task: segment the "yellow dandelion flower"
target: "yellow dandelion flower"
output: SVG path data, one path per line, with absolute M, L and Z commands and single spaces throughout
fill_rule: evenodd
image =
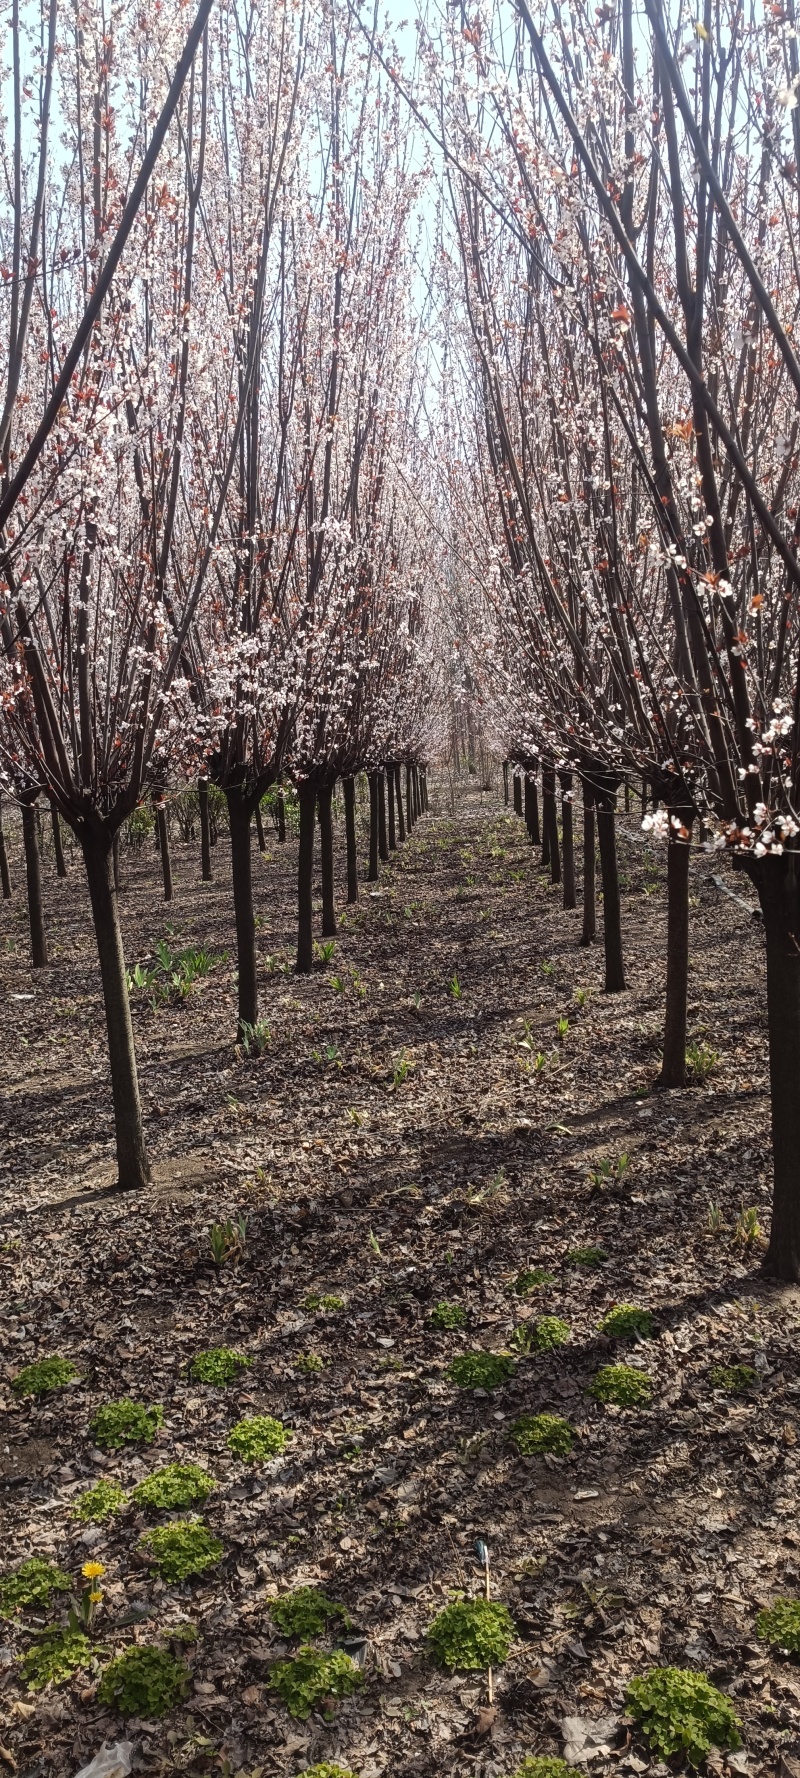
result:
M 84 1577 L 90 1580 L 98 1578 L 104 1575 L 105 1571 L 104 1564 L 97 1562 L 87 1562 L 83 1566 L 81 1571 Z
M 89 1593 L 89 1599 L 90 1603 L 95 1604 L 101 1601 L 103 1597 L 102 1591 L 93 1591 Z

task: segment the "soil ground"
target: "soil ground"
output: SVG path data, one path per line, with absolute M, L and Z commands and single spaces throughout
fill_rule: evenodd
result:
M 152 960 L 157 941 L 210 946 L 219 961 L 183 1005 L 153 1008 L 139 994 L 134 1017 L 154 1186 L 136 1201 L 113 1195 L 112 1121 L 99 982 L 85 891 L 74 852 L 63 884 L 45 857 L 49 968 L 29 971 L 18 832 L 10 832 L 15 898 L 0 913 L 0 1227 L 5 1437 L 0 1442 L 3 1571 L 36 1553 L 78 1577 L 87 1558 L 104 1563 L 96 1663 L 63 1688 L 28 1694 L 17 1661 L 42 1622 L 63 1621 L 61 1605 L 0 1624 L 0 1768 L 32 1778 L 70 1778 L 103 1744 L 128 1734 L 140 1770 L 291 1777 L 318 1760 L 335 1760 L 365 1778 L 512 1775 L 526 1753 L 562 1753 L 566 1717 L 599 1745 L 588 1772 L 663 1773 L 625 1712 L 626 1682 L 655 1665 L 696 1667 L 729 1693 L 741 1722 L 743 1750 L 711 1769 L 790 1774 L 800 1739 L 800 1675 L 755 1633 L 759 1609 L 799 1587 L 800 1533 L 797 1523 L 798 1291 L 766 1283 L 758 1270 L 764 1242 L 737 1246 L 733 1227 L 742 1208 L 768 1221 L 769 1144 L 762 929 L 708 882 L 719 863 L 698 852 L 692 867 L 691 1035 L 718 1053 L 705 1085 L 655 1095 L 665 968 L 664 856 L 641 837 L 635 812 L 619 824 L 628 991 L 605 997 L 601 945 L 579 949 L 580 913 L 567 913 L 502 797 L 438 781 L 429 813 L 341 925 L 334 954 L 306 980 L 293 976 L 296 841 L 255 860 L 266 1051 L 250 1061 L 234 1051 L 233 923 L 224 835 L 214 851 L 214 882 L 201 884 L 197 844 L 174 845 L 175 899 L 165 907 L 152 845 L 122 857 L 127 960 Z M 86 1529 L 71 1516 L 78 1495 L 102 1476 L 129 1487 L 159 1464 L 199 1461 L 218 1481 L 203 1516 L 225 1547 L 221 1565 L 182 1587 L 154 1580 L 137 1546 L 148 1521 L 131 1506 L 107 1526 Z M 330 1715 L 294 1721 L 269 1687 L 270 1665 L 287 1650 L 269 1616 L 270 1599 L 307 1582 L 346 1606 L 365 1683 Z M 481 1592 L 475 1537 L 489 1544 L 493 1596 L 509 1606 L 518 1636 L 494 1679 L 496 1714 L 486 1711 L 486 1675 L 440 1673 L 425 1644 L 428 1625 L 453 1594 Z M 134 1640 L 168 1647 L 176 1624 L 192 1624 L 190 1700 L 159 1721 L 120 1722 L 95 1696 L 101 1664 Z M 155 1444 L 103 1455 L 88 1430 L 99 1404 L 127 1396 L 165 1409 Z M 257 1412 L 278 1416 L 294 1433 L 285 1456 L 265 1467 L 243 1465 L 226 1445 L 232 1424 Z M 577 1434 L 571 1457 L 521 1458 L 508 1435 L 517 1415 L 549 1410 L 567 1417 Z M 602 1408 L 586 1390 L 608 1360 L 638 1364 L 654 1379 L 650 1407 Z M 492 1393 L 457 1388 L 446 1373 L 459 1352 L 513 1351 L 515 1374 Z M 58 1395 L 21 1401 L 10 1386 L 21 1366 L 54 1353 L 74 1360 L 81 1378 Z M 189 1380 L 192 1355 L 224 1344 L 252 1361 L 241 1382 L 217 1390 Z M 619 1301 L 652 1310 L 654 1336 L 632 1347 L 609 1342 L 599 1323 Z M 208 1225 L 242 1215 L 248 1221 L 244 1257 L 214 1275 Z M 569 1323 L 568 1345 L 526 1356 L 524 1327 L 548 1313 Z M 736 1398 L 712 1387 L 710 1367 L 742 1363 L 756 1370 L 757 1387 Z M 437 1332 L 429 1316 L 441 1300 L 465 1309 L 464 1328 Z M 525 1296 L 513 1291 L 520 1272 L 540 1266 L 553 1280 Z M 594 1271 L 567 1258 L 588 1245 L 608 1255 Z M 307 1309 L 309 1294 L 342 1298 L 339 1311 Z

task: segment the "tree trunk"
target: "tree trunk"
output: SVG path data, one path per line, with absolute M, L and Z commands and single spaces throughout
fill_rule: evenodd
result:
M 164 901 L 171 901 L 173 893 L 171 862 L 166 812 L 166 805 L 162 797 L 154 800 L 159 851 L 161 860 L 164 894 Z
M 572 773 L 560 773 L 562 824 L 563 860 L 563 906 L 565 910 L 575 909 L 577 905 L 575 875 L 572 788 Z
M 523 803 L 524 807 L 524 818 L 529 840 L 533 844 L 533 819 L 532 792 L 534 788 L 532 781 L 526 773 L 524 781 Z
M 260 803 L 257 802 L 255 808 L 255 817 L 258 843 L 260 854 L 266 854 L 266 842 L 263 823 L 263 818 Z
M 515 815 L 522 817 L 523 813 L 522 788 L 522 779 L 516 771 L 513 776 L 513 807 Z
M 378 816 L 379 850 L 380 861 L 387 863 L 389 858 L 386 819 L 385 775 L 382 769 L 378 774 Z
M 279 790 L 277 794 L 278 836 L 278 842 L 282 844 L 286 842 L 285 800 L 283 790 Z
M 298 791 L 300 826 L 300 834 L 298 864 L 298 936 L 296 969 L 298 974 L 310 975 L 313 964 L 313 913 L 312 904 L 315 816 L 316 799 L 313 788 L 306 782 Z
M 379 824 L 378 801 L 378 773 L 372 770 L 368 775 L 370 810 L 370 835 L 368 881 L 373 882 L 378 881 L 379 871 Z
M 201 875 L 204 882 L 212 879 L 208 780 L 201 778 L 198 783 L 198 794 L 201 834 Z
M 397 849 L 395 822 L 394 775 L 394 767 L 390 764 L 386 769 L 386 785 L 388 820 L 388 848 L 390 853 Z
M 41 864 L 36 822 L 36 811 L 32 801 L 21 804 L 23 836 L 25 856 L 32 968 L 39 968 L 47 965 L 48 957 L 43 916 Z
M 347 867 L 347 896 L 348 904 L 356 903 L 358 899 L 358 868 L 355 819 L 355 782 L 353 776 L 343 779 Z
M 666 1002 L 662 1068 L 656 1084 L 665 1089 L 683 1087 L 686 1082 L 687 1007 L 689 939 L 689 884 L 690 842 L 679 837 L 670 825 L 667 857 L 668 913 Z M 693 812 L 674 810 L 691 832 Z
M 583 787 L 583 923 L 580 944 L 585 947 L 592 943 L 596 935 L 596 870 L 595 847 L 595 808 L 591 789 L 584 780 Z
M 322 879 L 322 933 L 325 938 L 335 936 L 337 930 L 335 910 L 332 804 L 333 785 L 320 788 L 318 795 L 318 807 L 320 834 L 321 871 Z
M 67 868 L 64 855 L 60 823 L 56 805 L 51 803 L 51 815 L 54 850 L 57 874 L 60 879 L 65 879 L 67 875 Z
M 10 899 L 12 894 L 10 874 L 2 818 L 2 804 L 0 800 L 0 881 L 2 885 L 2 895 L 4 900 Z
M 238 995 L 237 1037 L 240 1042 L 246 1034 L 244 1027 L 252 1028 L 258 1022 L 256 949 L 252 878 L 251 839 L 251 823 L 252 805 L 238 788 L 230 787 L 225 790 L 229 814 L 231 842 L 231 863 L 237 950 Z
M 421 772 L 422 794 L 422 812 L 428 812 L 429 804 L 427 778 L 427 768 L 423 767 Z
M 151 1175 L 144 1137 L 134 1044 L 123 949 L 113 871 L 112 844 L 107 835 L 86 837 L 82 842 L 100 966 L 107 1030 L 116 1138 L 118 1185 L 123 1190 L 141 1189 L 149 1183 Z
M 542 769 L 543 801 L 543 822 L 548 850 L 548 857 L 551 873 L 551 881 L 555 884 L 561 883 L 561 863 L 559 847 L 555 770 L 551 767 Z M 542 862 L 546 862 L 543 853 Z
M 773 1198 L 771 1232 L 764 1268 L 772 1275 L 788 1281 L 800 1282 L 800 1037 L 800 853 L 787 851 L 781 856 L 749 861 L 744 866 L 758 892 L 766 936 L 768 1042 L 769 1046 L 773 1162 Z
M 620 900 L 616 847 L 615 817 L 616 809 L 616 785 L 610 780 L 595 784 L 595 796 L 604 912 L 605 992 L 623 991 L 625 987 L 622 948 Z
M 114 834 L 112 845 L 112 861 L 113 879 L 115 892 L 118 896 L 122 891 L 120 864 L 120 838 L 119 829 L 117 829 Z
M 414 825 L 414 816 L 412 790 L 411 766 L 407 762 L 406 767 L 406 796 L 407 830 L 410 835 Z
M 509 803 L 509 770 L 508 761 L 504 761 L 502 767 L 503 775 L 504 803 L 507 807 Z
M 534 845 L 541 846 L 541 840 L 538 791 L 535 776 L 530 782 L 531 818 L 531 840 Z
M 404 842 L 406 835 L 402 795 L 401 766 L 397 763 L 394 768 L 394 792 L 396 796 L 398 833 L 400 842 Z

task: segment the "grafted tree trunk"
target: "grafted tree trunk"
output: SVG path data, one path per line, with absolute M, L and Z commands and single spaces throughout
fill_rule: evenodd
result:
M 203 881 L 210 881 L 212 877 L 209 808 L 209 792 L 207 779 L 200 778 L 198 784 L 198 798 L 201 834 L 201 875 Z
M 173 889 L 171 863 L 165 801 L 162 796 L 155 796 L 154 805 L 156 821 L 157 845 L 161 860 L 164 896 L 164 901 L 172 901 Z
M 595 809 L 591 787 L 584 780 L 582 785 L 583 799 L 583 921 L 580 946 L 587 946 L 593 942 L 596 935 L 596 864 Z
M 390 764 L 386 769 L 386 785 L 388 820 L 388 848 L 390 853 L 397 849 L 395 821 L 394 776 L 394 767 Z
M 577 907 L 575 873 L 572 790 L 572 773 L 562 771 L 559 775 L 561 792 L 563 859 L 563 906 L 566 911 Z
M 36 810 L 33 801 L 21 802 L 23 838 L 26 868 L 26 879 L 32 968 L 40 968 L 47 965 L 48 957 L 43 914 L 41 863 L 36 821 Z
M 504 803 L 507 807 L 509 803 L 509 766 L 508 761 L 503 761 L 502 768 L 503 775 Z
M 370 835 L 368 881 L 373 882 L 378 881 L 379 869 L 379 821 L 378 798 L 378 774 L 375 770 L 368 773 L 370 812 Z
M 257 802 L 255 806 L 255 818 L 258 844 L 260 853 L 265 855 L 266 851 L 266 841 L 264 829 L 262 812 L 260 802 Z
M 9 866 L 8 861 L 2 815 L 2 802 L 0 798 L 0 882 L 2 886 L 2 895 L 4 900 L 10 899 L 12 892 Z
M 285 796 L 282 788 L 277 794 L 278 836 L 278 842 L 282 844 L 286 842 Z
M 800 1282 L 800 1032 L 800 854 L 788 850 L 781 856 L 749 860 L 743 864 L 758 893 L 766 936 L 768 1038 L 770 1070 L 773 1165 L 773 1198 L 771 1232 L 764 1268 L 772 1275 L 788 1281 Z
M 333 785 L 328 785 L 320 788 L 318 795 L 318 805 L 322 886 L 322 934 L 326 937 L 335 936 L 337 929 L 335 913 L 332 803 Z
M 397 808 L 397 817 L 399 840 L 403 842 L 406 836 L 403 805 L 401 775 L 401 766 L 397 763 L 394 768 L 394 792 L 396 796 Z
M 313 788 L 307 781 L 298 790 L 300 829 L 298 868 L 298 916 L 297 973 L 307 975 L 311 973 L 313 964 L 313 868 L 316 796 Z
M 620 897 L 616 845 L 616 830 L 615 825 L 617 784 L 612 778 L 597 778 L 594 785 L 602 884 L 604 916 L 605 992 L 623 991 L 625 987 L 622 946 Z
M 355 782 L 353 777 L 348 777 L 343 780 L 343 788 L 345 815 L 346 850 L 347 864 L 347 896 L 348 904 L 356 903 L 358 899 L 358 868 L 355 819 Z
M 561 883 L 561 865 L 559 845 L 556 793 L 556 777 L 554 767 L 543 767 L 542 772 L 543 804 L 543 823 L 547 848 L 547 861 L 543 850 L 542 861 L 550 864 L 551 880 L 555 885 Z
M 670 824 L 667 859 L 668 902 L 667 967 L 665 1019 L 662 1068 L 656 1085 L 664 1089 L 684 1087 L 686 1079 L 687 1007 L 689 948 L 689 890 L 690 836 L 695 811 L 675 807 L 668 811 L 679 818 L 688 831 L 684 840 Z
M 64 853 L 61 830 L 58 811 L 55 805 L 51 803 L 51 817 L 54 851 L 57 874 L 60 879 L 64 879 L 68 876 Z
M 258 1018 L 256 945 L 252 879 L 251 830 L 252 799 L 243 795 L 241 789 L 230 786 L 225 792 L 229 814 L 231 841 L 231 860 L 237 951 L 238 989 L 238 1013 L 237 1034 L 240 1041 L 245 1034 L 244 1028 L 256 1025 Z
M 381 862 L 388 863 L 389 856 L 387 836 L 385 784 L 385 775 L 382 769 L 378 774 L 379 855 Z
M 522 788 L 522 779 L 516 771 L 513 776 L 513 807 L 515 815 L 522 817 L 523 813 Z
M 100 966 L 107 1029 L 115 1127 L 119 1188 L 126 1190 L 141 1189 L 149 1183 L 151 1175 L 144 1137 L 134 1044 L 123 949 L 113 871 L 111 838 L 105 834 L 85 836 L 82 843 Z

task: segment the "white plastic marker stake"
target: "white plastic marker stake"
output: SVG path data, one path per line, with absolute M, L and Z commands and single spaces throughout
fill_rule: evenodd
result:
M 475 1551 L 484 1570 L 485 1588 L 485 1595 L 487 1602 L 490 1601 L 490 1576 L 489 1553 L 487 1545 L 482 1539 L 478 1538 L 474 1544 Z M 487 1669 L 488 1687 L 488 1698 L 489 1706 L 493 1705 L 493 1675 L 491 1666 Z

